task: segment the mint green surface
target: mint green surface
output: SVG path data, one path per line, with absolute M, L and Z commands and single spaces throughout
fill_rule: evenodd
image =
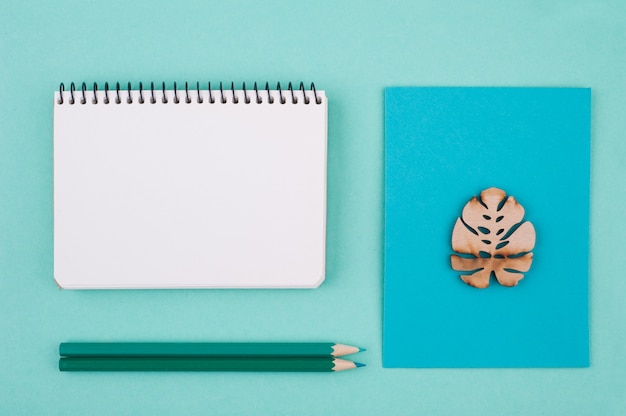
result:
M 626 257 L 623 253 L 626 240 L 626 3 L 622 1 L 541 1 L 269 2 L 70 1 L 32 2 L 5 0 L 0 3 L 0 385 L 0 414 L 94 414 L 139 415 L 218 414 L 241 415 L 311 414 L 536 415 L 622 415 L 626 410 Z M 590 367 L 581 369 L 382 369 L 383 87 L 394 85 L 576 86 L 592 88 L 591 248 L 590 261 Z M 151 81 L 313 81 L 329 95 L 329 120 L 327 281 L 317 290 L 61 291 L 52 280 L 52 94 L 60 82 Z M 60 341 L 334 341 L 367 347 L 357 358 L 368 367 L 336 374 L 202 373 L 59 373 L 57 366 Z

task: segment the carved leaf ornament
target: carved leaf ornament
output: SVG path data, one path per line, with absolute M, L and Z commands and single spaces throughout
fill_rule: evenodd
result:
M 457 254 L 450 255 L 453 270 L 465 272 L 460 277 L 468 285 L 478 288 L 487 288 L 492 274 L 502 286 L 516 286 L 531 266 L 533 255 L 530 251 L 534 248 L 536 237 L 535 229 L 531 222 L 523 220 L 525 209 L 511 196 L 507 196 L 503 190 L 496 188 L 490 188 L 482 191 L 479 198 L 474 197 L 465 205 L 461 217 L 456 220 L 452 235 L 452 248 Z

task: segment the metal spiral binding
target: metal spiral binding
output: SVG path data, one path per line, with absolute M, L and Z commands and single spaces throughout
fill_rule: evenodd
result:
M 77 102 L 83 105 L 87 103 L 88 89 L 86 83 L 82 82 L 80 92 L 76 93 L 76 86 L 73 81 L 70 85 L 70 97 L 67 101 L 71 106 Z M 125 92 L 121 90 L 120 83 L 116 82 L 113 100 L 114 104 L 121 104 L 124 93 L 126 96 L 124 102 L 128 104 L 133 104 L 132 85 L 129 81 Z M 276 87 L 279 98 L 279 104 L 286 104 L 290 97 L 291 104 L 298 104 L 298 98 L 295 93 L 293 84 L 289 82 L 285 96 L 279 81 Z M 242 87 L 244 98 L 242 103 L 249 104 L 253 101 L 250 97 L 255 96 L 255 103 L 260 105 L 264 102 L 256 82 L 254 84 L 253 90 L 248 91 L 244 81 Z M 154 82 L 150 82 L 150 92 L 147 101 L 144 97 L 143 83 L 140 81 L 138 90 L 139 94 L 138 103 L 142 104 L 146 103 L 155 104 L 157 100 Z M 214 92 L 220 95 L 220 102 L 224 104 L 229 102 L 221 81 L 218 90 L 213 91 L 209 81 L 207 87 L 208 95 L 208 102 L 212 104 L 216 103 Z M 304 82 L 300 82 L 298 90 L 302 92 L 303 104 L 309 105 L 311 100 L 306 93 Z M 91 104 L 98 104 L 98 84 L 94 82 L 91 92 Z M 178 95 L 183 93 L 178 89 L 176 81 L 173 85 L 173 103 L 177 104 L 182 103 Z M 235 85 L 233 81 L 230 87 L 231 93 L 230 97 L 233 104 L 239 104 L 240 100 L 235 92 Z M 318 96 L 314 83 L 311 83 L 309 91 L 313 92 L 315 104 L 322 104 L 322 98 Z M 161 102 L 165 104 L 169 103 L 165 82 L 162 81 Z M 109 96 L 109 83 L 105 81 L 103 105 L 111 103 Z M 183 102 L 189 105 L 192 101 L 189 93 L 189 85 L 185 81 L 184 97 Z M 64 83 L 60 83 L 58 104 L 65 104 L 64 96 L 65 88 Z M 270 87 L 267 81 L 265 87 L 269 104 L 274 104 L 275 100 L 270 93 Z M 203 103 L 200 84 L 198 81 L 196 85 L 197 97 L 197 103 Z

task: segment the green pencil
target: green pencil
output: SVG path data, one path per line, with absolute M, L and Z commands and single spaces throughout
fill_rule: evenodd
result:
M 60 356 L 73 357 L 338 357 L 363 351 L 362 348 L 342 344 L 330 343 L 217 343 L 193 342 L 178 343 L 168 342 L 161 343 L 143 342 L 136 343 L 130 342 L 113 342 L 107 343 L 85 342 L 60 343 L 59 350 Z
M 228 357 L 218 358 L 196 357 L 192 358 L 176 357 L 62 357 L 59 361 L 59 371 L 66 371 L 199 371 L 225 371 L 248 372 L 334 372 L 356 368 L 364 366 L 363 364 L 333 357 L 319 358 L 239 358 Z

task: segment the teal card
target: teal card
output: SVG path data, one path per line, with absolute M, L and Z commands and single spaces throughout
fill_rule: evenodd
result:
M 590 139 L 590 89 L 568 88 L 388 88 L 385 92 L 385 250 L 384 281 L 384 367 L 584 367 L 589 365 L 588 314 Z M 521 261 L 512 253 L 510 258 L 493 254 L 495 262 L 508 260 L 505 275 L 521 278 L 514 286 L 505 286 L 487 269 L 488 287 L 479 288 L 466 284 L 460 277 L 473 273 L 453 270 L 451 263 L 453 229 L 466 204 L 475 196 L 484 209 L 488 204 L 479 197 L 482 191 L 493 187 L 504 191 L 524 207 L 523 220 L 533 224 L 536 235 L 532 249 L 518 249 L 520 256 L 532 250 L 532 263 L 527 271 L 509 265 Z M 464 219 L 460 225 L 488 245 L 500 242 L 488 229 L 476 227 Z M 491 257 L 487 252 L 460 255 L 466 258 Z M 511 240 L 527 228 L 513 226 Z M 505 202 L 488 207 L 496 212 Z

